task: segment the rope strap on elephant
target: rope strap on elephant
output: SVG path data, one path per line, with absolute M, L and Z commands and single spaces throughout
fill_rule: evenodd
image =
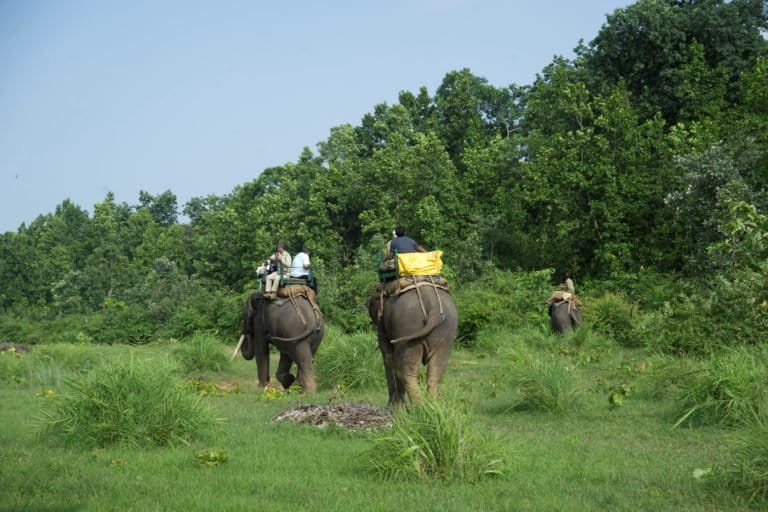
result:
M 383 314 L 385 297 L 395 297 L 416 289 L 421 311 L 426 323 L 427 318 L 427 314 L 421 294 L 420 288 L 427 286 L 433 289 L 439 305 L 439 310 L 441 317 L 444 313 L 442 301 L 438 290 L 443 290 L 450 294 L 447 280 L 440 276 L 414 276 L 410 277 L 404 277 L 397 280 L 381 284 L 378 289 L 379 301 L 378 316 L 378 320 L 381 320 Z

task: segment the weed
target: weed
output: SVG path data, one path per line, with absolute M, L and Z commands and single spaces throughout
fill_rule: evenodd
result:
M 443 402 L 431 399 L 420 405 L 396 414 L 392 429 L 374 433 L 372 439 L 372 447 L 365 452 L 364 456 L 376 474 L 387 479 L 405 479 L 414 477 L 425 479 L 454 479 L 462 481 L 473 481 L 482 477 L 501 474 L 504 455 L 497 444 L 473 430 L 471 418 L 461 406 L 453 402 Z
M 508 373 L 505 380 L 511 385 L 516 392 L 515 402 L 511 409 L 518 410 L 556 412 L 563 412 L 578 406 L 581 392 L 578 388 L 573 368 L 567 366 L 563 360 L 551 355 L 542 354 L 525 365 L 518 365 L 508 368 Z
M 768 378 L 768 348 L 764 347 L 755 348 L 737 347 L 712 356 L 694 376 L 689 386 L 681 389 L 678 399 L 679 412 L 680 416 L 675 426 L 683 424 L 698 425 L 709 425 L 718 424 L 730 426 L 752 426 L 757 418 L 768 416 L 768 389 L 764 386 Z
M 51 407 L 44 410 L 39 422 L 39 437 L 51 436 L 73 446 L 98 447 L 113 445 L 125 445 L 136 447 L 173 445 L 201 435 L 215 426 L 217 422 L 211 409 L 178 377 L 179 368 L 167 359 L 140 359 L 131 357 L 117 359 L 95 369 L 85 375 L 67 379 L 65 393 L 50 400 Z
M 172 351 L 173 355 L 188 373 L 207 371 L 220 371 L 226 367 L 229 363 L 226 356 L 223 351 L 223 346 L 221 342 L 214 334 L 201 332 L 195 334 L 187 340 L 178 344 Z
M 384 385 L 383 380 L 384 376 L 382 359 L 375 340 L 375 335 L 371 333 L 342 334 L 335 328 L 330 325 L 326 332 L 324 343 L 316 356 L 316 365 L 319 384 L 324 388 L 329 389 L 339 386 L 345 389 L 365 389 Z

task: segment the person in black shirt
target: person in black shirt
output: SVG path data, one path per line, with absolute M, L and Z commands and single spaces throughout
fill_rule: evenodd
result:
M 397 227 L 395 230 L 396 237 L 389 243 L 389 252 L 386 259 L 392 259 L 396 249 L 399 254 L 418 252 L 426 252 L 424 248 L 411 238 L 405 235 L 405 230 L 401 227 Z

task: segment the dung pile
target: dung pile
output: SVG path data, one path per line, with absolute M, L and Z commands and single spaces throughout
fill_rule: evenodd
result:
M 309 424 L 322 428 L 332 425 L 340 426 L 350 430 L 365 430 L 377 428 L 384 426 L 391 426 L 392 422 L 391 414 L 387 410 L 367 404 L 344 403 L 330 405 L 308 404 L 301 404 L 280 412 L 274 417 L 272 421 L 290 421 Z

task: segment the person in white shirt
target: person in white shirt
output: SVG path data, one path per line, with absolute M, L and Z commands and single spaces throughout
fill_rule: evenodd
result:
M 308 279 L 311 266 L 309 249 L 305 247 L 295 256 L 292 263 L 290 273 L 290 277 L 295 278 L 303 278 Z

